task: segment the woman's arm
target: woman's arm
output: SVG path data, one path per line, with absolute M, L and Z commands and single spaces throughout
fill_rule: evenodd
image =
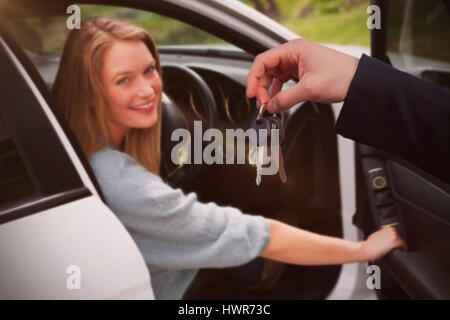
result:
M 268 219 L 270 228 L 271 239 L 266 249 L 261 255 L 262 257 L 287 263 L 305 265 L 319 265 L 342 264 L 363 261 L 373 261 L 383 256 L 396 247 L 405 245 L 394 228 L 386 228 L 373 233 L 366 241 L 356 242 L 350 241 L 328 236 L 321 235 L 293 227 L 275 220 Z

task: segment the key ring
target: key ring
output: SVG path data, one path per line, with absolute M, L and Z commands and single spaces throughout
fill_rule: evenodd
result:
M 263 111 L 263 110 L 265 106 L 268 102 L 267 100 L 266 102 L 262 103 L 261 107 L 260 108 L 259 113 L 257 117 L 258 120 L 261 119 Z

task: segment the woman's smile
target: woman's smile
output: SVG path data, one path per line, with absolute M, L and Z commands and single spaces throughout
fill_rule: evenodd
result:
M 130 107 L 128 108 L 136 112 L 143 113 L 148 113 L 152 112 L 155 108 L 155 104 L 153 101 L 149 102 L 149 103 L 137 106 Z

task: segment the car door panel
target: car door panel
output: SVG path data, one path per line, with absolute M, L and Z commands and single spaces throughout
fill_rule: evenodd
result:
M 444 299 L 448 300 L 450 296 L 450 281 L 448 265 L 437 256 L 429 252 L 417 250 L 410 252 L 396 250 L 389 254 L 379 266 L 384 270 L 388 270 L 392 276 L 411 299 Z
M 422 212 L 427 215 L 445 224 L 445 223 L 450 225 L 450 195 L 449 193 L 425 178 L 395 161 L 388 161 L 388 165 L 393 184 L 393 190 L 396 197 L 410 207 Z
M 363 188 L 359 188 L 359 206 L 354 221 L 367 234 L 386 226 L 394 225 L 408 246 L 408 251 L 395 250 L 382 259 L 374 262 L 394 280 L 396 285 L 400 287 L 408 297 L 416 299 L 450 299 L 450 196 L 447 186 L 419 169 L 399 159 L 395 159 L 391 156 L 377 149 L 363 145 L 358 145 L 358 158 L 360 162 L 359 178 L 364 181 Z M 376 186 L 379 179 L 383 179 L 383 185 Z M 362 189 L 366 196 L 361 199 Z
M 405 290 L 413 297 L 419 299 L 429 298 L 436 299 L 450 299 L 450 194 L 410 169 L 395 161 L 388 161 L 389 171 L 392 183 L 392 188 L 401 217 L 400 219 L 408 240 L 409 252 L 396 251 L 388 257 L 387 263 L 395 269 L 395 274 L 406 279 L 400 282 Z
M 90 196 L 19 219 L 0 225 L 0 299 L 125 299 L 129 298 L 154 299 L 150 283 L 150 278 L 144 261 L 136 245 L 114 214 L 95 196 Z M 79 287 L 75 284 L 79 275 Z

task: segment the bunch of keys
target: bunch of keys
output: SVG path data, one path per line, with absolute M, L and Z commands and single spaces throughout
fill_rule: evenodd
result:
M 284 130 L 282 126 L 279 118 L 274 114 L 273 116 L 265 117 L 262 116 L 263 110 L 267 102 L 266 102 L 261 105 L 257 118 L 252 122 L 251 127 L 256 130 L 257 139 L 256 154 L 256 164 L 257 170 L 256 185 L 259 186 L 261 182 L 261 178 L 262 166 L 264 161 L 264 157 L 265 147 L 267 148 L 267 157 L 270 158 L 271 154 L 270 148 L 271 142 L 270 138 L 271 136 L 271 129 L 278 129 L 279 135 L 278 153 L 279 155 L 278 159 L 273 159 L 270 161 L 278 161 L 278 170 L 280 178 L 282 183 L 286 183 L 287 179 L 284 167 L 284 162 L 281 148 L 281 144 L 284 138 Z M 261 134 L 260 129 L 264 129 L 267 134 L 266 140 L 266 147 L 261 142 L 265 139 L 259 135 Z

